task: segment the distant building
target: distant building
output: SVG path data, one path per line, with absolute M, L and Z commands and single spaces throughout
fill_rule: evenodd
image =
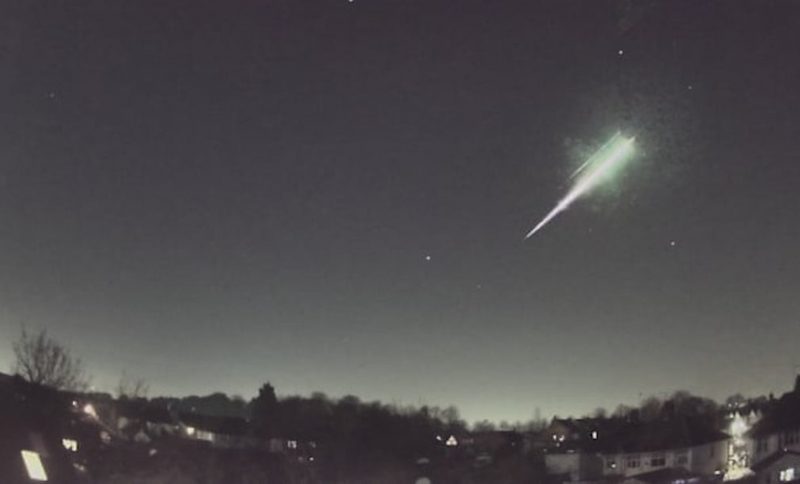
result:
M 73 465 L 72 454 L 74 441 L 67 439 L 65 444 L 65 431 L 71 419 L 68 400 L 54 389 L 29 383 L 21 378 L 0 374 L 0 482 L 7 484 L 26 483 L 38 481 L 47 481 L 67 484 L 78 482 L 78 473 Z
M 715 429 L 702 420 L 681 418 L 648 422 L 631 422 L 620 419 L 583 419 L 575 421 L 557 421 L 547 429 L 553 442 L 545 456 L 545 465 L 549 474 L 560 476 L 563 481 L 612 480 L 623 480 L 671 468 L 676 472 L 700 476 L 718 476 L 725 470 L 729 436 Z M 670 473 L 662 472 L 653 476 L 662 476 Z
M 175 416 L 168 409 L 161 405 L 154 404 L 143 399 L 134 400 L 120 400 L 116 402 L 115 414 L 117 418 L 115 426 L 117 431 L 128 438 L 141 442 L 148 442 L 154 439 L 171 436 L 178 436 L 181 431 L 181 427 Z
M 247 421 L 243 418 L 202 415 L 190 413 L 182 413 L 179 417 L 183 438 L 207 442 L 213 447 L 251 447 L 258 446 L 260 441 L 253 436 Z
M 800 375 L 796 378 L 794 390 L 783 395 L 780 399 L 772 401 L 760 420 L 754 424 L 746 435 L 749 439 L 751 468 L 756 474 L 757 482 L 761 484 L 774 484 L 800 480 Z
M 754 464 L 751 468 L 756 475 L 756 480 L 757 484 L 780 484 L 800 480 L 800 451 L 790 450 L 781 450 Z
M 796 380 L 794 390 L 785 394 L 771 405 L 760 420 L 754 424 L 747 434 L 751 442 L 751 448 L 750 452 L 752 464 L 754 465 L 775 453 L 786 449 L 800 451 L 800 375 Z
M 600 448 L 601 442 L 605 442 L 607 437 L 618 434 L 630 423 L 626 420 L 614 418 L 610 419 L 596 418 L 566 419 L 554 418 L 549 425 L 542 431 L 543 446 L 547 451 L 556 453 L 580 450 L 587 451 Z

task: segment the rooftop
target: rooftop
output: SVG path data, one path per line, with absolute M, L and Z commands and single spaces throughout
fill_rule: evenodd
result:
M 800 391 L 796 390 L 785 394 L 777 400 L 758 422 L 756 422 L 748 433 L 750 437 L 757 438 L 782 431 L 800 429 Z
M 787 449 L 782 449 L 775 452 L 764 459 L 760 461 L 751 466 L 751 470 L 758 472 L 762 470 L 767 468 L 773 464 L 777 462 L 784 457 L 788 455 L 800 456 L 800 451 L 791 450 Z
M 579 433 L 581 438 L 572 442 L 568 441 L 562 444 L 563 451 L 582 451 L 608 453 L 624 453 L 643 452 L 691 447 L 728 439 L 729 435 L 718 430 L 706 420 L 694 418 L 673 418 L 669 419 L 644 422 L 633 422 L 622 419 L 585 419 L 559 422 Z

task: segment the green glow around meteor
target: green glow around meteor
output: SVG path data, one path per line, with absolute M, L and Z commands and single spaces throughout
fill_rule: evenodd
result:
M 613 177 L 630 157 L 633 152 L 634 138 L 625 138 L 618 132 L 574 173 L 572 177 L 577 177 L 575 184 L 567 194 L 545 218 L 534 227 L 525 237 L 526 240 L 536 233 L 561 212 L 567 209 L 575 200 L 589 192 L 601 183 Z

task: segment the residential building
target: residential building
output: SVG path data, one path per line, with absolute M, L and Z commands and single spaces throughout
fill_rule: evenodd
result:
M 190 413 L 183 413 L 178 417 L 183 430 L 182 435 L 188 439 L 207 442 L 214 447 L 254 447 L 259 445 L 260 441 L 253 436 L 247 421 L 241 418 L 213 416 Z
M 792 450 L 780 450 L 754 464 L 751 468 L 756 475 L 756 484 L 780 484 L 800 480 L 800 451 Z
M 73 466 L 73 449 L 67 449 L 64 431 L 71 419 L 68 401 L 54 389 L 27 382 L 18 376 L 11 376 L 0 373 L 0 482 L 5 484 L 28 483 L 38 481 L 47 481 L 69 484 L 79 482 L 79 474 Z M 69 447 L 74 442 L 68 440 Z
M 755 423 L 746 435 L 750 440 L 750 453 L 752 466 L 778 452 L 785 450 L 793 450 L 800 451 L 800 375 L 798 375 L 795 382 L 795 387 L 793 391 L 785 393 L 781 398 L 772 403 L 759 421 Z
M 181 427 L 175 416 L 164 406 L 154 404 L 143 399 L 117 401 L 115 406 L 116 429 L 120 434 L 132 439 L 137 436 L 136 440 L 141 442 L 163 437 L 180 435 Z
M 548 473 L 564 476 L 564 480 L 575 481 L 630 478 L 664 469 L 682 469 L 688 473 L 704 476 L 721 475 L 725 468 L 729 437 L 701 419 L 676 418 L 647 422 L 634 422 L 617 419 L 596 422 L 596 427 L 587 427 L 585 421 L 567 425 L 557 423 L 568 431 L 562 434 L 554 432 L 556 445 L 548 450 L 545 456 L 545 462 Z
M 787 392 L 778 399 L 772 401 L 760 420 L 753 425 L 746 435 L 749 440 L 750 468 L 756 475 L 757 484 L 774 484 L 800 480 L 800 374 L 796 378 L 794 390 Z

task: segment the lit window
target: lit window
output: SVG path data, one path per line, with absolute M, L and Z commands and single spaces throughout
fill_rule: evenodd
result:
M 296 449 L 297 447 L 297 441 L 295 440 L 291 440 L 287 441 L 287 447 L 291 449 Z
M 795 469 L 793 468 L 787 468 L 789 469 L 781 470 L 779 476 L 779 480 L 782 482 L 786 482 L 791 481 L 795 479 Z
M 598 432 L 596 431 L 592 431 L 591 435 L 592 439 L 597 440 L 598 438 Z
M 77 452 L 78 448 L 78 444 L 76 440 L 66 438 L 62 438 L 62 444 L 65 449 L 75 452 Z
M 606 464 L 607 468 L 610 469 L 616 469 L 617 466 L 616 463 L 615 459 L 607 459 Z
M 454 447 L 458 445 L 458 442 L 456 438 L 452 435 L 448 438 L 448 439 L 445 444 L 450 447 Z
M 187 435 L 191 436 L 195 434 L 195 428 L 187 425 L 186 430 Z
M 22 450 L 21 455 L 27 472 L 30 479 L 36 481 L 47 481 L 47 475 L 41 461 L 39 454 L 36 452 L 28 450 Z

